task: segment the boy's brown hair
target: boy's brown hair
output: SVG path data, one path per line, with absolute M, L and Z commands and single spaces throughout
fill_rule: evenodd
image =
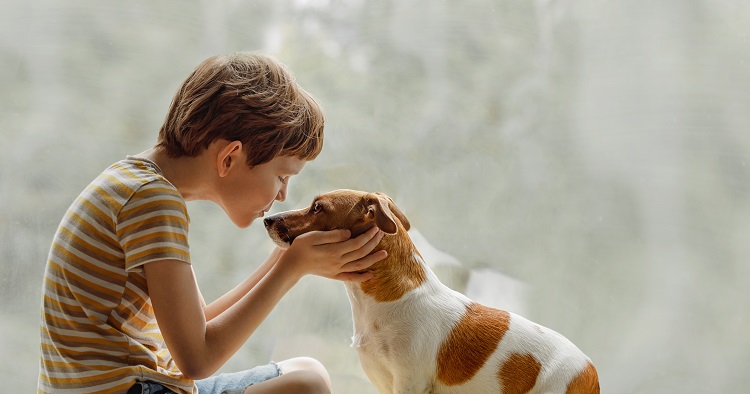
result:
M 253 53 L 237 53 L 225 56 L 214 56 L 203 61 L 184 82 L 173 98 L 168 114 L 159 132 L 157 146 L 165 151 L 169 157 L 196 156 L 217 139 L 242 142 L 247 158 L 247 165 L 253 167 L 267 162 L 280 155 L 298 157 L 304 160 L 312 160 L 321 152 L 323 141 L 324 116 L 319 104 L 303 89 L 295 81 L 293 76 L 282 63 L 270 56 Z

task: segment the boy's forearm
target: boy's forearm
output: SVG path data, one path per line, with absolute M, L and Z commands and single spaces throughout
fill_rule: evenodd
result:
M 205 306 L 204 311 L 207 323 L 209 322 L 232 306 L 248 293 L 253 287 L 257 285 L 260 281 L 269 271 L 274 265 L 279 258 L 273 254 L 260 265 L 252 274 L 231 290 L 213 302 Z
M 209 376 L 221 367 L 242 345 L 256 329 L 285 294 L 294 286 L 301 276 L 293 271 L 281 269 L 273 263 L 264 264 L 257 276 L 258 280 L 248 278 L 243 284 L 255 284 L 236 301 L 209 321 L 206 319 L 205 308 L 190 265 L 175 259 L 148 263 L 143 266 L 155 315 L 165 341 L 177 365 L 185 376 L 194 379 L 201 379 Z M 234 296 L 241 293 L 238 289 Z
M 210 366 L 205 366 L 213 373 L 231 357 L 247 340 L 255 331 L 289 290 L 297 283 L 300 278 L 289 272 L 281 269 L 273 269 L 273 263 L 266 274 L 246 294 L 220 314 L 207 323 L 205 337 L 206 352 L 212 353 Z

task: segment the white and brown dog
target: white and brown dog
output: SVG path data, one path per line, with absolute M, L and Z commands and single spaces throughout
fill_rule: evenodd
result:
M 353 346 L 357 348 L 363 370 L 381 393 L 599 393 L 598 375 L 590 359 L 564 336 L 515 314 L 481 305 L 442 284 L 426 264 L 408 236 L 409 222 L 390 198 L 380 193 L 371 193 L 349 190 L 337 190 L 316 197 L 309 208 L 279 213 L 264 220 L 269 235 L 280 247 L 288 247 L 298 235 L 317 230 L 350 229 L 354 237 L 377 225 L 386 235 L 376 249 L 386 249 L 388 257 L 370 267 L 375 277 L 360 284 L 347 283 L 354 324 Z

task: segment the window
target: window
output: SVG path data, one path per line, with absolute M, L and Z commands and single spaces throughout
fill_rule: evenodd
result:
M 4 149 L 0 162 L 0 352 L 7 392 L 32 392 L 37 376 L 39 291 L 50 241 L 64 211 L 79 192 L 110 163 L 151 147 L 175 89 L 195 65 L 210 55 L 256 49 L 279 57 L 326 109 L 326 146 L 322 154 L 291 182 L 288 201 L 275 205 L 275 211 L 304 207 L 319 193 L 340 187 L 383 192 L 395 199 L 421 237 L 448 256 L 436 254 L 442 279 L 462 291 L 511 303 L 529 318 L 565 334 L 595 360 L 606 392 L 690 391 L 709 382 L 719 392 L 741 391 L 750 381 L 742 367 L 750 364 L 748 281 L 750 190 L 750 44 L 750 6 L 740 2 L 670 0 L 648 3 L 482 0 L 472 2 L 363 0 L 101 2 L 84 0 L 63 2 L 10 0 L 2 3 L 0 31 L 0 128 Z M 222 370 L 231 371 L 297 355 L 315 356 L 327 365 L 338 393 L 373 392 L 348 342 L 352 330 L 348 300 L 342 284 L 318 278 L 306 278 L 287 296 L 251 340 Z M 205 297 L 210 301 L 248 275 L 273 247 L 259 222 L 246 230 L 237 230 L 220 209 L 207 203 L 189 203 L 194 266 Z

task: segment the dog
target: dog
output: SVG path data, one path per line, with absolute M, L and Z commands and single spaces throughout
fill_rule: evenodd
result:
M 282 248 L 290 246 L 295 238 L 310 231 L 342 229 L 350 229 L 353 238 L 376 226 L 386 234 L 375 250 L 386 249 L 387 257 L 368 268 L 375 275 L 365 283 L 345 283 L 352 310 L 354 330 L 353 345 L 357 350 L 361 365 L 369 379 L 381 393 L 472 393 L 557 393 L 580 394 L 599 393 L 598 374 L 589 357 L 562 335 L 515 314 L 481 305 L 442 284 L 430 269 L 414 246 L 408 234 L 410 223 L 391 198 L 383 194 L 349 190 L 335 190 L 316 197 L 308 208 L 280 213 L 265 218 L 264 223 L 271 239 Z

